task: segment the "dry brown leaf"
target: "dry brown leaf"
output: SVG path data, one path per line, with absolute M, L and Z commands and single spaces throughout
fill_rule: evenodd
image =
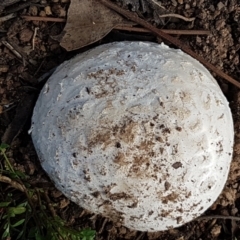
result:
M 96 0 L 82 0 L 78 1 L 72 1 L 68 11 L 68 17 L 66 25 L 62 33 L 54 38 L 60 41 L 61 46 L 67 50 L 67 51 L 71 51 L 85 46 L 95 42 L 101 39 L 106 35 L 116 26 L 126 21 L 118 14 L 108 8 L 104 6 Z

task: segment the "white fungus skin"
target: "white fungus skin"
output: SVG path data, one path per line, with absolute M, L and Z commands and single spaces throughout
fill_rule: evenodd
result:
M 162 44 L 139 42 L 116 42 L 100 46 L 77 56 L 59 66 L 44 87 L 35 106 L 32 122 L 32 139 L 43 167 L 55 184 L 67 197 L 87 210 L 110 218 L 131 229 L 152 232 L 177 227 L 196 218 L 212 205 L 221 192 L 226 181 L 232 156 L 233 136 L 233 123 L 228 103 L 215 80 L 204 66 L 191 57 L 179 50 L 172 49 Z

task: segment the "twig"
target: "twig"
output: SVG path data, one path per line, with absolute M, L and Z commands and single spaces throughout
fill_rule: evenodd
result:
M 13 13 L 0 17 L 0 23 L 4 22 L 16 17 L 17 16 L 16 13 Z
M 184 30 L 166 29 L 161 29 L 163 32 L 168 34 L 175 35 L 209 35 L 210 33 L 210 31 L 206 30 Z M 152 32 L 149 30 L 144 28 L 136 27 L 132 27 L 123 25 L 119 25 L 113 28 L 116 30 L 123 30 L 127 31 L 140 32 L 147 33 Z
M 163 9 L 167 9 L 160 4 L 160 3 L 155 0 L 151 0 L 152 2 L 158 6 Z
M 108 220 L 109 219 L 105 218 L 99 231 L 98 232 L 100 235 L 102 233 L 104 229 L 106 224 L 108 221 Z
M 49 71 L 45 73 L 41 76 L 38 78 L 38 81 L 39 83 L 43 81 L 51 75 L 52 75 L 52 74 L 56 69 L 58 67 L 55 67 L 49 70 Z
M 135 240 L 139 240 L 144 239 L 145 236 L 146 238 L 146 232 L 140 232 L 140 233 L 135 239 Z
M 180 35 L 206 35 L 210 34 L 210 31 L 206 30 L 176 30 L 162 29 L 162 31 L 169 34 Z M 60 22 L 66 22 L 66 19 L 60 18 L 46 17 L 30 16 L 26 16 L 24 15 L 20 17 L 24 18 L 27 21 L 43 21 Z M 114 28 L 114 29 L 130 31 L 143 32 L 150 32 L 152 31 L 143 28 L 131 27 L 129 27 L 124 25 L 120 25 L 115 27 Z M 163 16 L 162 14 L 161 16 Z
M 12 141 L 19 135 L 21 131 L 28 119 L 32 112 L 32 110 L 34 106 L 36 95 L 36 93 L 35 92 L 31 92 L 33 93 L 26 94 L 22 99 L 18 105 L 15 115 L 11 122 L 8 126 L 3 135 L 1 139 L 1 141 L 9 145 L 11 145 Z
M 24 193 L 25 193 L 25 194 L 28 199 L 28 201 L 33 211 L 35 211 L 35 209 L 34 204 L 33 204 L 31 199 L 28 193 L 28 191 L 25 186 L 21 180 L 22 179 L 17 179 L 20 181 L 18 182 L 13 180 L 8 177 L 1 175 L 0 176 L 0 182 L 3 182 L 9 184 L 14 188 Z
M 35 41 L 38 29 L 40 28 L 37 27 L 35 28 L 34 29 L 34 33 L 32 39 L 32 50 L 35 50 Z
M 9 111 L 17 106 L 13 104 L 13 105 L 4 110 L 2 113 Z
M 52 217 L 56 217 L 57 215 L 53 207 L 48 195 L 48 191 L 44 191 L 44 197 L 47 203 L 49 209 L 51 213 Z
M 52 22 L 66 22 L 66 19 L 62 18 L 46 17 L 32 16 L 22 15 L 21 17 L 27 21 L 37 21 Z
M 16 51 L 12 45 L 5 40 L 2 40 L 2 42 L 4 45 L 6 47 L 11 51 L 13 52 L 15 56 L 22 60 L 23 60 L 23 58 L 21 54 L 17 51 Z
M 215 215 L 214 215 L 209 215 L 211 216 L 202 216 L 197 218 L 196 220 L 198 221 L 212 219 L 218 219 L 231 220 L 240 221 L 240 217 L 232 216 Z
M 33 76 L 36 76 L 42 67 L 43 63 L 47 60 L 44 58 L 39 65 L 37 69 L 34 73 Z
M 19 183 L 18 182 L 13 180 L 8 177 L 1 175 L 0 176 L 0 182 L 3 182 L 9 184 L 14 188 L 20 191 L 25 193 L 27 191 L 24 185 Z
M 21 190 L 19 191 L 24 192 L 28 200 L 28 202 L 31 208 L 33 213 L 36 213 L 35 206 L 32 201 L 32 199 L 29 194 L 28 190 L 25 186 L 20 177 L 17 175 L 18 182 L 11 179 L 11 178 L 4 176 L 1 173 L 0 175 L 0 182 L 4 182 L 9 184 L 16 189 Z M 9 168 L 12 173 L 16 174 L 16 173 L 8 159 L 6 154 L 5 151 L 1 150 L 1 154 L 2 154 L 5 160 L 8 165 Z M 36 223 L 40 226 L 38 219 L 36 216 L 36 214 L 33 214 L 33 217 Z
M 146 28 L 153 32 L 156 35 L 170 42 L 191 56 L 200 62 L 204 65 L 210 70 L 216 73 L 217 75 L 230 82 L 239 88 L 240 88 L 240 84 L 239 82 L 223 72 L 223 71 L 214 66 L 210 63 L 206 61 L 203 57 L 200 56 L 190 49 L 178 39 L 171 36 L 165 33 L 159 29 L 151 25 L 151 24 L 144 20 L 140 18 L 136 15 L 132 13 L 121 8 L 107 0 L 98 0 L 99 2 L 120 14 Z
M 188 18 L 178 14 L 171 13 L 169 14 L 158 15 L 158 17 L 162 18 L 171 17 L 182 19 L 182 20 L 190 22 L 195 20 L 195 17 L 191 18 Z

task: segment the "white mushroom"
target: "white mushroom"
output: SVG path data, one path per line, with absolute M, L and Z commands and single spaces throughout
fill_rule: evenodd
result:
M 221 192 L 226 181 L 232 156 L 233 136 L 233 126 L 231 113 L 227 101 L 214 78 L 199 62 L 179 50 L 171 49 L 164 45 L 140 42 L 120 42 L 103 45 L 79 55 L 59 66 L 44 87 L 35 106 L 32 122 L 32 138 L 42 165 L 59 190 L 74 202 L 92 212 L 108 217 L 114 221 L 121 221 L 123 225 L 131 229 L 143 231 L 158 231 L 179 226 L 196 218 L 212 205 Z

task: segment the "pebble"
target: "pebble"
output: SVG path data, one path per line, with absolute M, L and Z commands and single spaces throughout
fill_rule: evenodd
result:
M 19 38 L 21 42 L 28 42 L 32 39 L 33 33 L 33 31 L 28 28 L 26 28 L 22 30 L 19 35 Z
M 66 16 L 66 12 L 64 8 L 62 8 L 60 4 L 57 4 L 52 7 L 52 12 L 58 17 L 65 17 Z
M 39 16 L 44 17 L 46 17 L 46 12 L 44 11 L 40 11 Z
M 0 67 L 0 73 L 3 73 L 8 72 L 9 68 L 9 67 L 10 66 L 6 65 L 1 64 Z
M 62 192 L 58 191 L 60 190 L 54 189 L 55 190 L 51 191 L 51 195 L 53 198 L 57 198 L 63 195 Z
M 214 12 L 215 10 L 215 9 L 214 5 L 210 5 L 209 8 L 210 11 Z
M 128 232 L 127 231 L 126 227 L 120 227 L 119 229 L 119 233 L 121 234 L 125 234 L 124 235 Z
M 38 14 L 38 10 L 37 6 L 30 6 L 28 12 L 31 16 L 37 16 Z
M 225 6 L 222 2 L 221 3 L 220 1 L 217 5 L 217 9 L 220 10 L 226 7 Z
M 222 29 L 225 25 L 225 19 L 220 19 L 216 21 L 215 26 L 216 30 L 218 30 Z
M 176 0 L 172 0 L 172 4 L 173 6 L 177 6 L 178 5 Z
M 190 7 L 190 4 L 185 4 L 185 8 L 186 10 L 190 9 L 191 5 Z
M 191 5 L 193 7 L 191 8 L 195 8 L 197 4 L 197 1 L 193 1 Z
M 231 209 L 231 215 L 235 216 L 238 212 L 238 208 L 234 207 Z
M 28 175 L 33 175 L 35 172 L 36 168 L 34 164 L 32 164 L 34 163 L 30 161 L 26 161 L 26 164 L 25 168 L 27 169 L 25 169 Z
M 211 232 L 212 237 L 214 237 L 214 238 L 218 237 L 221 232 L 221 226 L 220 226 L 216 224 L 212 229 Z
M 62 209 L 66 207 L 70 204 L 70 200 L 66 198 L 65 198 L 61 200 L 60 203 L 59 208 Z
M 46 15 L 50 16 L 48 15 L 52 15 L 51 7 L 50 6 L 47 6 L 44 8 Z
M 234 65 L 239 65 L 239 55 L 236 55 L 233 59 L 233 61 L 232 61 Z

